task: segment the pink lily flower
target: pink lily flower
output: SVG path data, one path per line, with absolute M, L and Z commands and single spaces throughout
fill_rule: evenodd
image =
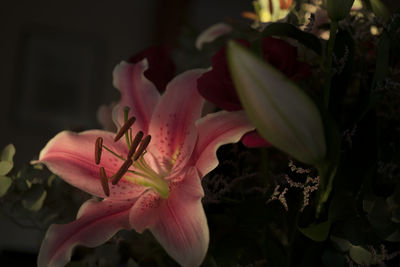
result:
M 183 266 L 197 266 L 201 264 L 207 252 L 209 241 L 209 233 L 207 221 L 201 201 L 204 194 L 200 179 L 218 165 L 216 151 L 220 145 L 239 141 L 244 134 L 254 129 L 242 111 L 230 112 L 221 111 L 201 118 L 201 112 L 204 100 L 197 91 L 197 80 L 205 70 L 190 70 L 179 75 L 167 85 L 165 93 L 161 96 L 156 87 L 143 75 L 148 66 L 147 59 L 135 64 L 122 62 L 114 69 L 114 86 L 120 90 L 122 96 L 119 106 L 114 111 L 114 119 L 124 137 L 114 142 L 115 133 L 99 130 L 91 130 L 80 133 L 64 131 L 55 136 L 40 153 L 39 161 L 72 185 L 95 196 L 103 198 L 102 201 L 89 200 L 82 205 L 74 222 L 63 225 L 52 225 L 48 230 L 41 246 L 38 261 L 38 267 L 63 266 L 69 261 L 74 247 L 78 245 L 94 247 L 105 242 L 121 229 L 133 229 L 140 233 L 148 228 L 170 256 Z M 130 107 L 129 113 L 125 111 L 125 119 L 123 110 L 125 106 Z M 132 124 L 132 117 L 136 117 L 136 122 Z M 132 133 L 136 134 L 136 138 L 132 138 Z

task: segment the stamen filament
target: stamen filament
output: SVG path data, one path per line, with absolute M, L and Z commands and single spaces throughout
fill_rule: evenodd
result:
M 96 140 L 95 147 L 95 162 L 97 166 L 100 163 L 102 151 L 103 138 L 102 137 L 98 137 Z
M 105 171 L 104 167 L 100 167 L 100 179 L 103 190 L 106 196 L 109 197 L 110 195 L 110 191 L 109 189 L 107 176 Z
M 112 180 L 112 184 L 114 185 L 118 183 L 119 181 L 128 170 L 130 166 L 131 166 L 133 162 L 132 159 L 127 159 L 122 165 L 115 175 L 114 179 Z
M 169 187 L 167 182 L 161 178 L 157 177 L 153 179 L 148 179 L 148 177 L 146 176 L 138 175 L 143 177 L 137 177 L 125 176 L 125 179 L 138 185 L 140 185 L 154 189 L 159 193 L 162 198 L 167 198 L 169 195 Z
M 107 150 L 109 152 L 123 161 L 126 161 L 126 159 L 120 155 L 116 153 L 109 148 L 104 145 L 103 144 L 103 148 Z
M 132 158 L 132 157 L 141 141 L 143 137 L 143 135 L 144 135 L 142 131 L 139 131 L 136 135 L 134 140 L 133 141 L 132 143 L 131 141 L 131 146 L 128 152 L 127 158 Z
M 148 166 L 143 157 L 141 157 L 140 160 L 135 162 L 136 163 L 138 168 L 143 170 L 143 169 L 147 171 L 148 174 L 149 172 L 149 176 L 151 176 L 153 178 L 158 178 L 160 175 L 153 170 L 153 169 Z
M 114 139 L 115 143 L 117 141 L 125 134 L 127 141 L 129 147 L 129 139 L 127 131 L 128 131 L 135 121 L 137 119 L 134 117 L 130 117 L 119 130 L 116 135 Z
M 142 154 L 147 147 L 150 142 L 151 138 L 150 134 L 149 136 L 148 134 L 142 141 L 137 151 L 136 152 L 133 160 L 136 161 Z

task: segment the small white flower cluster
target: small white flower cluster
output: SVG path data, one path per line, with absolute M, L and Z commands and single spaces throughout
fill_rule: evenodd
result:
M 320 177 L 318 176 L 314 178 L 310 176 L 311 170 L 309 169 L 305 169 L 295 166 L 292 160 L 290 160 L 288 165 L 292 172 L 299 174 L 306 174 L 307 176 L 305 183 L 296 182 L 289 178 L 289 176 L 285 173 L 285 180 L 289 187 L 285 187 L 282 192 L 280 189 L 280 185 L 276 186 L 273 193 L 271 197 L 267 202 L 268 203 L 273 200 L 279 200 L 285 209 L 288 212 L 288 207 L 285 195 L 288 192 L 289 188 L 297 188 L 302 189 L 303 195 L 303 199 L 302 206 L 300 210 L 302 212 L 305 207 L 309 205 L 310 194 L 315 191 L 319 189 Z
M 389 254 L 386 249 L 385 245 L 381 244 L 379 253 L 373 246 L 368 246 L 368 251 L 371 253 L 370 262 L 366 264 L 358 264 L 352 260 L 350 256 L 349 255 L 345 255 L 346 261 L 349 267 L 359 267 L 370 266 L 370 264 L 376 265 L 380 267 L 387 267 L 386 263 L 396 257 L 400 255 L 400 251 L 397 251 Z
M 388 261 L 400 255 L 400 251 L 398 251 L 388 254 L 385 245 L 381 244 L 380 249 L 380 255 L 371 245 L 369 248 L 370 252 L 371 250 L 372 258 L 373 262 L 376 262 L 377 263 L 379 267 L 386 267 L 386 265 L 385 261 Z

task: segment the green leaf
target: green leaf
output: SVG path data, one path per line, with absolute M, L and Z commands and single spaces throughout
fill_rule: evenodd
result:
M 388 20 L 390 16 L 390 12 L 389 11 L 383 3 L 379 0 L 370 0 L 371 8 L 375 15 L 380 18 L 384 20 Z
M 13 144 L 9 144 L 2 150 L 0 158 L 1 161 L 8 161 L 12 162 L 16 151 L 14 146 Z
M 352 6 L 354 2 L 354 0 L 325 0 L 325 5 L 328 12 L 328 15 L 331 20 L 335 21 L 339 21 L 345 18 L 349 13 Z
M 294 39 L 300 42 L 300 43 L 314 51 L 316 54 L 321 55 L 322 51 L 321 44 L 318 38 L 314 35 L 300 30 L 291 24 L 287 23 L 271 23 L 265 28 L 262 34 L 264 36 L 272 36 L 289 37 Z
M 7 192 L 12 183 L 12 179 L 6 176 L 0 176 L 0 197 L 3 197 Z
M 337 249 L 338 249 L 342 252 L 347 252 L 350 248 L 352 245 L 348 240 L 338 237 L 332 235 L 330 238 L 333 243 Z
M 5 175 L 9 173 L 13 167 L 13 162 L 11 161 L 0 161 L 0 175 Z
M 23 196 L 22 205 L 27 209 L 36 212 L 40 210 L 47 195 L 47 191 L 43 189 L 43 187 L 42 186 L 38 184 L 34 184 Z
M 305 228 L 300 228 L 299 226 L 299 229 L 304 235 L 313 240 L 319 242 L 325 241 L 327 239 L 329 232 L 331 224 L 329 220 L 319 224 L 312 224 L 309 226 Z
M 384 31 L 381 36 L 378 44 L 377 51 L 376 67 L 373 79 L 373 86 L 376 86 L 376 83 L 385 80 L 389 71 L 389 67 L 390 47 L 390 38 L 388 34 Z
M 352 260 L 358 264 L 367 266 L 371 265 L 373 261 L 372 254 L 361 246 L 355 246 L 351 245 L 349 249 L 349 255 Z

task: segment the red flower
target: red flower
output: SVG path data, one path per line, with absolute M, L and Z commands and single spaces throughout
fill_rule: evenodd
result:
M 237 94 L 227 66 L 226 53 L 226 47 L 221 47 L 212 58 L 212 69 L 201 76 L 198 80 L 198 89 L 200 94 L 206 99 L 223 109 L 230 111 L 234 111 L 243 109 Z M 287 75 L 290 79 L 294 80 L 307 78 L 311 73 L 308 64 L 297 61 L 297 48 L 282 40 L 270 37 L 265 37 L 262 42 L 262 55 L 265 60 L 282 72 Z M 243 144 L 249 147 L 266 147 L 271 145 L 266 141 L 255 131 L 245 135 L 242 140 Z M 243 39 L 238 41 L 243 45 L 249 47 L 251 43 Z
M 171 49 L 167 46 L 151 46 L 142 51 L 135 55 L 129 58 L 128 63 L 137 63 L 141 61 L 146 57 L 148 61 L 149 67 L 144 73 L 145 77 L 151 81 L 155 85 L 159 92 L 165 91 L 167 85 L 171 80 L 174 76 L 175 66 L 170 56 Z

